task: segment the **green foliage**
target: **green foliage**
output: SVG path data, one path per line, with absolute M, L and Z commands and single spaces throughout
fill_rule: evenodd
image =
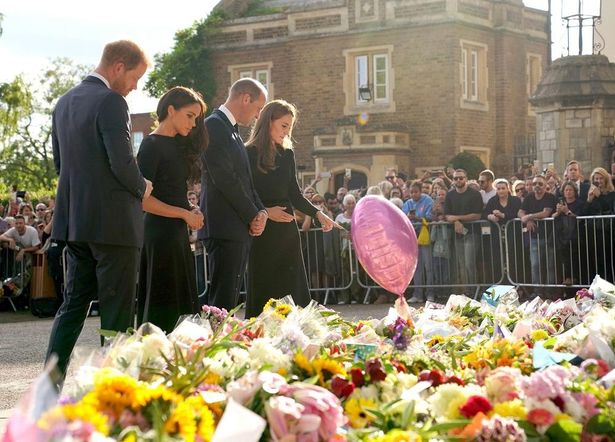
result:
M 550 426 L 547 431 L 546 434 L 550 441 L 565 442 L 577 442 L 581 440 L 582 425 L 570 419 L 561 420 Z
M 6 187 L 16 183 L 22 190 L 33 191 L 55 188 L 57 182 L 53 159 L 51 141 L 51 115 L 58 98 L 65 93 L 90 71 L 91 67 L 73 64 L 71 60 L 64 58 L 59 58 L 51 61 L 50 65 L 42 71 L 37 80 L 29 84 L 19 77 L 4 87 L 4 94 L 0 94 L 0 119 L 4 118 L 10 124 L 4 127 L 3 136 L 0 140 L 0 179 Z
M 250 17 L 264 15 L 274 14 L 282 12 L 282 8 L 269 6 L 265 5 L 263 0 L 251 0 L 247 6 L 245 11 L 240 15 L 243 17 Z
M 16 133 L 20 119 L 26 116 L 32 111 L 33 99 L 32 94 L 22 76 L 17 76 L 11 83 L 0 83 L 0 146 Z
M 458 154 L 450 160 L 450 163 L 453 168 L 456 169 L 460 168 L 466 170 L 468 179 L 477 179 L 480 172 L 487 168 L 479 157 L 469 152 L 464 151 Z
M 194 22 L 191 27 L 177 31 L 174 38 L 175 43 L 171 51 L 167 53 L 156 54 L 154 58 L 154 67 L 144 87 L 151 97 L 159 97 L 170 88 L 177 86 L 184 86 L 189 87 L 201 93 L 207 102 L 211 101 L 216 91 L 210 50 L 206 47 L 206 43 L 216 31 L 224 19 L 224 14 L 219 11 L 213 11 L 206 19 Z

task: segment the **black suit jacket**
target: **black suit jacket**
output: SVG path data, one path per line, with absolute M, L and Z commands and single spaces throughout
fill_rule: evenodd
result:
M 240 241 L 245 241 L 249 239 L 249 224 L 260 210 L 265 209 L 255 190 L 245 145 L 224 113 L 217 109 L 205 120 L 209 135 L 209 143 L 203 158 L 204 167 L 201 182 L 202 186 L 200 207 L 204 209 L 205 217 L 205 224 L 198 234 L 198 239 L 222 239 Z
M 52 237 L 57 240 L 141 247 L 143 240 L 143 218 L 141 202 L 145 189 L 145 182 L 139 170 L 133 154 L 130 135 L 130 118 L 126 100 L 118 93 L 110 89 L 98 78 L 89 75 L 83 81 L 60 98 L 54 110 L 52 120 L 52 140 L 54 160 L 59 179 L 54 213 Z

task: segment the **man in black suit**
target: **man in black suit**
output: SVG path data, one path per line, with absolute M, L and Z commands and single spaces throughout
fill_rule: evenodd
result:
M 267 99 L 266 89 L 258 82 L 248 77 L 237 81 L 231 86 L 227 100 L 205 120 L 209 135 L 209 144 L 203 159 L 204 164 L 202 180 L 201 205 L 206 215 L 204 228 L 199 231 L 198 239 L 204 240 L 204 244 L 208 254 L 211 278 L 211 284 L 207 293 L 207 304 L 231 310 L 237 305 L 243 276 L 245 272 L 251 244 L 251 236 L 259 236 L 264 229 L 267 218 L 267 212 L 255 190 L 246 149 L 238 131 L 238 125 L 251 126 L 258 116 Z
M 574 183 L 577 188 L 578 198 L 583 201 L 587 201 L 588 197 L 589 190 L 591 185 L 589 181 L 583 179 L 581 166 L 579 162 L 575 160 L 571 160 L 566 167 L 566 180 Z M 556 196 L 558 199 L 562 196 L 561 188 L 557 188 Z
M 152 184 L 141 175 L 132 151 L 129 112 L 125 97 L 137 87 L 137 83 L 147 69 L 148 61 L 142 49 L 133 42 L 123 40 L 106 44 L 99 66 L 78 85 L 60 98 L 53 113 L 52 126 L 52 143 L 55 166 L 59 177 L 52 235 L 53 239 L 67 242 L 68 270 L 63 302 L 55 318 L 50 337 L 46 360 L 56 353 L 62 384 L 72 351 L 83 327 L 90 301 L 98 297 L 102 329 L 124 331 L 134 324 L 135 293 L 138 258 L 143 239 L 143 219 L 141 203 L 152 192 Z

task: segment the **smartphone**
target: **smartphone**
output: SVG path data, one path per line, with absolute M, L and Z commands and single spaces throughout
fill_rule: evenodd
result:
M 351 178 L 352 170 L 350 168 L 346 168 L 345 171 L 345 177 L 349 178 L 349 179 Z
M 558 201 L 559 204 L 563 205 L 567 204 L 566 203 L 563 197 L 560 197 Z
M 320 178 L 323 179 L 330 178 L 332 174 L 330 173 L 332 172 L 320 172 L 319 175 Z

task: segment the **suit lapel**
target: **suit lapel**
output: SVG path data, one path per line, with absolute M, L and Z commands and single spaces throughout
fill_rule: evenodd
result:
M 231 123 L 228 118 L 223 112 L 216 108 L 215 112 L 218 117 L 224 122 L 228 129 L 230 131 L 235 142 L 234 144 L 234 148 L 238 149 L 243 160 L 244 166 L 247 172 L 250 182 L 252 189 L 254 189 L 254 185 L 253 180 L 249 159 L 245 145 L 239 133 Z

